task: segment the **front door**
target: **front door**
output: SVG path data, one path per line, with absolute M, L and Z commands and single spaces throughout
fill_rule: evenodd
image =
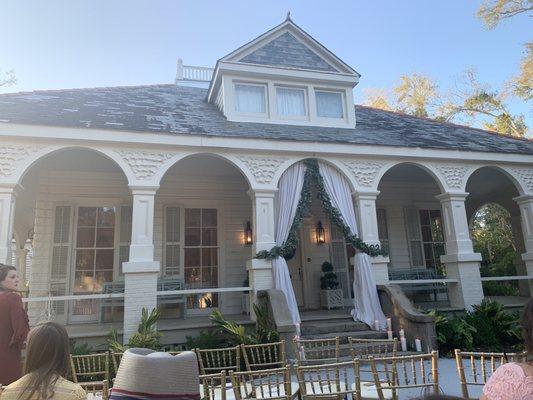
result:
M 303 294 L 303 270 L 301 252 L 301 250 L 298 246 L 295 251 L 294 257 L 287 261 L 290 276 L 298 307 L 303 307 L 304 303 Z

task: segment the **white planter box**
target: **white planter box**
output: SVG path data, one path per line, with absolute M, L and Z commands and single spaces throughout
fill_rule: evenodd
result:
M 326 309 L 339 308 L 343 308 L 344 304 L 342 289 L 332 289 L 328 290 L 321 290 L 320 294 L 320 298 L 321 306 Z

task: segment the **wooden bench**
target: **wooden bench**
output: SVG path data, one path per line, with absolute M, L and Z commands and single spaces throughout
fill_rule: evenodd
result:
M 419 280 L 434 279 L 443 279 L 447 277 L 438 274 L 434 269 L 391 269 L 389 272 L 389 279 L 394 281 L 409 280 L 414 280 L 421 279 Z M 433 293 L 434 301 L 437 301 L 437 297 L 439 293 L 444 293 L 446 296 L 447 301 L 448 299 L 448 293 L 446 285 L 443 283 L 438 282 L 430 283 L 425 282 L 420 284 L 412 283 L 407 284 L 402 284 L 401 286 L 404 291 L 409 293 Z
M 181 314 L 182 318 L 186 318 L 186 312 L 187 308 L 186 299 L 186 295 L 177 294 L 177 295 L 162 296 L 158 298 L 157 305 L 174 304 L 181 304 Z M 159 278 L 157 284 L 157 291 L 165 291 L 184 290 L 184 283 L 182 279 Z M 105 312 L 107 308 L 124 307 L 124 298 L 109 298 L 107 299 L 102 299 L 100 303 L 100 322 L 104 322 L 105 316 Z M 124 281 L 116 281 L 114 282 L 108 282 L 104 283 L 102 293 L 107 294 L 124 293 Z

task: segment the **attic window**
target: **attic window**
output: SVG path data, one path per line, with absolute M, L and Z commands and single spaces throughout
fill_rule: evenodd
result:
M 343 95 L 341 92 L 325 91 L 320 91 L 316 90 L 315 92 L 317 111 L 317 117 L 333 118 L 337 118 L 339 119 L 344 118 L 343 105 Z
M 276 93 L 277 113 L 279 116 L 290 117 L 302 117 L 307 115 L 306 104 L 306 93 L 304 89 L 284 87 L 276 87 Z
M 235 85 L 235 111 L 238 112 L 247 113 L 264 114 L 266 111 L 266 89 L 265 85 L 257 85 L 240 83 Z

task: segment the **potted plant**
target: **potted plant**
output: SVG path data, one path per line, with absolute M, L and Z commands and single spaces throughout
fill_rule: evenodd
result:
M 343 303 L 343 296 L 342 289 L 339 289 L 339 283 L 337 275 L 333 271 L 333 266 L 330 262 L 326 261 L 321 266 L 323 274 L 320 279 L 321 283 L 321 293 L 320 297 L 321 301 L 321 306 L 328 309 L 337 308 L 342 308 L 344 304 Z

